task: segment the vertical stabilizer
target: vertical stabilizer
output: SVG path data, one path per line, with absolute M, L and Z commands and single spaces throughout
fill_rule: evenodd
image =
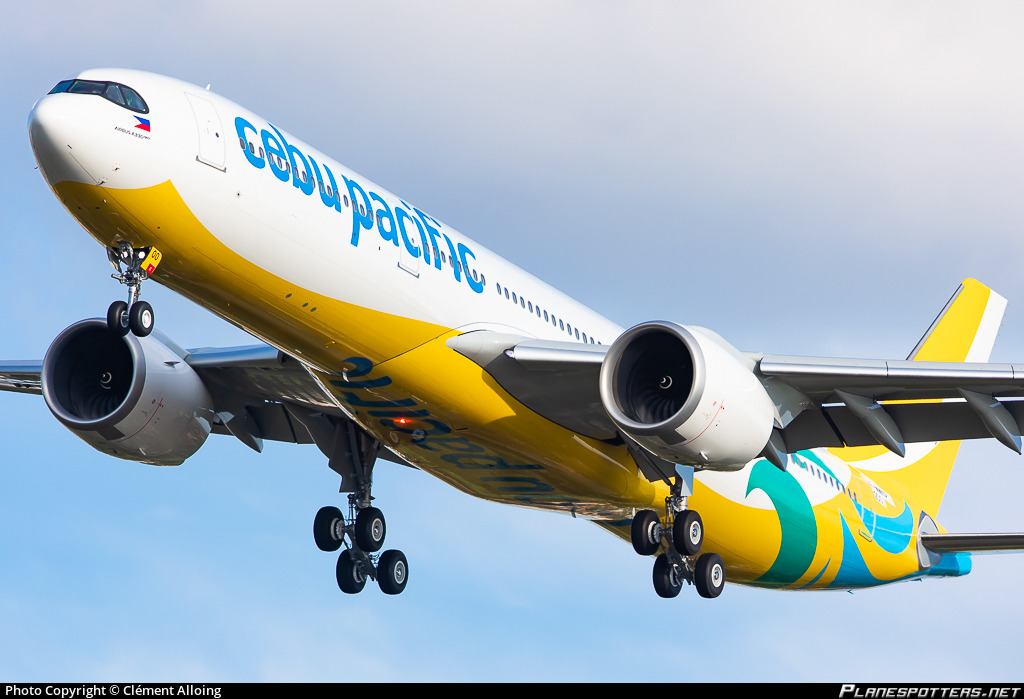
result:
M 909 355 L 907 359 L 921 361 L 988 362 L 1006 306 L 1007 300 L 976 280 L 966 278 L 956 292 Z

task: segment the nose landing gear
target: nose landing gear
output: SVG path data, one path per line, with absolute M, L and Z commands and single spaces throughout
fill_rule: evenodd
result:
M 117 248 L 108 248 L 108 259 L 117 272 L 112 277 L 128 287 L 128 302 L 118 300 L 111 304 L 107 312 L 107 324 L 111 332 L 123 337 L 130 331 L 138 337 L 144 337 L 150 334 L 154 328 L 155 318 L 152 306 L 147 302 L 139 300 L 142 282 L 150 276 L 160 262 L 162 255 L 155 247 L 135 248 L 125 241 L 120 241 Z

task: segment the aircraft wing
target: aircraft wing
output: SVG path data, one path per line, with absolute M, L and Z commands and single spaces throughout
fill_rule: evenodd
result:
M 819 446 L 836 447 L 881 444 L 891 448 L 901 443 L 994 437 L 1010 448 L 1021 453 L 1021 426 L 1024 422 L 1024 401 L 1016 400 L 1024 396 L 1024 365 L 1008 364 L 832 359 L 764 355 L 757 359 L 757 369 L 771 395 L 774 387 L 797 392 L 791 401 L 800 410 L 784 421 L 783 436 L 788 452 Z
M 336 426 L 350 419 L 329 398 L 300 362 L 268 345 L 182 350 L 164 336 L 162 341 L 183 357 L 202 380 L 211 396 L 218 419 L 212 426 L 212 433 L 232 435 L 254 450 L 262 452 L 262 440 L 316 445 L 330 458 Z M 0 361 L 0 390 L 26 393 L 41 394 L 42 361 Z M 389 450 L 382 449 L 379 457 L 405 466 L 412 466 Z
M 747 358 L 779 411 L 772 443 L 789 453 L 808 448 L 883 445 L 900 454 L 904 443 L 993 437 L 1020 454 L 1024 405 L 1024 387 L 1024 365 L 1006 364 L 838 359 L 749 354 Z M 567 342 L 554 342 L 477 330 L 448 340 L 449 346 L 476 362 L 516 399 L 553 422 L 595 439 L 612 440 L 622 437 L 603 408 L 599 392 L 600 366 L 609 347 Z
M 35 394 L 40 395 L 42 391 L 40 378 L 42 369 L 42 362 L 32 361 L 8 361 L 0 365 L 0 390 Z
M 994 437 L 1020 453 L 1022 425 L 1024 425 L 1024 364 L 894 361 L 749 355 L 755 372 L 780 410 L 773 441 L 788 453 L 815 447 L 884 445 L 898 453 L 904 443 Z M 257 451 L 261 449 L 261 439 L 317 445 L 328 454 L 335 423 L 348 419 L 345 413 L 332 402 L 301 363 L 265 344 L 233 348 L 204 348 L 180 352 L 205 383 L 221 419 L 213 425 L 213 433 L 233 435 Z M 481 330 L 450 338 L 447 345 L 480 365 L 511 395 L 535 412 L 579 434 L 604 441 L 632 442 L 619 431 L 604 409 L 599 392 L 599 374 L 608 346 L 548 341 Z M 42 361 L 0 361 L 0 390 L 40 394 Z M 652 463 L 641 464 L 645 471 L 666 472 L 666 464 L 655 458 Z M 389 451 L 382 451 L 382 457 L 397 463 L 407 463 Z M 648 454 L 637 460 L 652 461 Z

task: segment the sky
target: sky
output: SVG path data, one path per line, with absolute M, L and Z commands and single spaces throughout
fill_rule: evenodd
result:
M 156 5 L 97 2 L 18 3 L 0 25 L 0 141 L 4 166 L 0 171 L 0 358 L 39 359 L 63 327 L 101 314 L 121 293 L 102 250 L 64 211 L 36 171 L 25 128 L 28 110 L 57 82 L 92 67 L 136 67 L 192 81 L 245 106 L 626 327 L 653 318 L 707 326 L 743 350 L 782 354 L 903 359 L 964 277 L 977 277 L 1010 300 L 992 361 L 1024 361 L 1024 207 L 1024 8 L 1013 2 L 633 2 L 545 0 L 506 2 L 184 2 Z M 388 544 L 409 556 L 409 585 L 401 596 L 341 594 L 334 581 L 335 557 L 316 550 L 310 528 L 318 507 L 339 503 L 336 478 L 316 448 L 270 443 L 259 456 L 229 437 L 214 437 L 181 467 L 161 468 L 115 460 L 94 451 L 56 422 L 38 397 L 0 393 L 0 679 L 7 681 L 652 681 L 1020 682 L 1024 555 L 978 557 L 968 577 L 904 583 L 860 592 L 777 592 L 729 585 L 718 600 L 703 600 L 691 588 L 666 601 L 652 591 L 650 564 L 623 542 L 580 519 L 476 501 L 419 472 L 384 463 L 376 469 L 374 493 L 388 520 Z M 938 519 L 951 531 L 1024 531 L 1024 459 L 989 440 L 964 444 Z M 145 289 L 161 330 L 185 347 L 250 344 L 250 336 L 152 283 Z

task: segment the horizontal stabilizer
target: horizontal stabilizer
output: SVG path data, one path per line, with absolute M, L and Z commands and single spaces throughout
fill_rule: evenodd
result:
M 959 534 L 921 533 L 921 539 L 924 546 L 934 551 L 943 553 L 970 552 L 984 553 L 989 552 L 1024 552 L 1024 533 L 983 533 Z

